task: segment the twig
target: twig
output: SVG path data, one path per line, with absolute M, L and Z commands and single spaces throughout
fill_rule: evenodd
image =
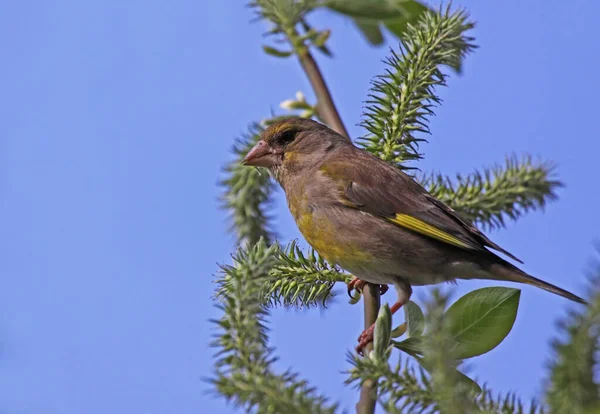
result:
M 364 323 L 365 329 L 369 328 L 376 320 L 380 306 L 380 289 L 378 285 L 368 283 L 363 289 L 364 305 Z M 376 401 L 377 393 L 376 384 L 370 380 L 365 382 L 361 388 L 360 397 L 359 401 L 356 405 L 357 414 L 371 414 L 375 412 Z M 366 346 L 365 351 L 365 356 L 367 356 L 372 349 L 372 343 Z
M 342 121 L 326 83 L 320 70 L 315 60 L 307 47 L 297 47 L 296 52 L 303 69 L 309 79 L 317 98 L 317 107 L 321 118 L 334 130 L 349 139 L 349 135 Z M 367 284 L 363 289 L 364 317 L 365 329 L 371 326 L 376 320 L 380 306 L 380 293 L 378 285 Z M 362 385 L 359 401 L 356 406 L 358 414 L 371 414 L 375 412 L 376 398 L 376 390 L 375 385 L 369 382 Z M 292 37 L 295 33 L 288 32 L 288 36 Z M 371 348 L 370 344 L 366 350 L 366 355 Z M 290 38 L 291 44 L 297 44 L 294 40 Z
M 340 134 L 349 138 L 349 135 L 336 108 L 335 104 L 318 66 L 308 48 L 304 47 L 299 50 L 298 55 L 299 60 L 312 86 L 317 98 L 317 109 L 320 117 L 333 129 Z

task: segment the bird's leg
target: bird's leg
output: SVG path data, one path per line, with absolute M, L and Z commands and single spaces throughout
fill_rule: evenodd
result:
M 362 292 L 363 287 L 369 282 L 366 282 L 356 277 L 355 277 L 349 282 L 348 283 L 348 294 L 352 299 L 352 291 L 355 290 Z M 389 289 L 387 285 L 379 285 L 380 293 L 382 295 L 386 293 L 388 289 Z
M 409 284 L 403 283 L 399 283 L 396 287 L 398 291 L 399 296 L 397 301 L 390 307 L 390 311 L 392 315 L 396 312 L 409 300 L 412 293 L 412 290 Z M 363 355 L 364 349 L 369 343 L 373 341 L 375 325 L 375 322 L 371 326 L 364 330 L 358 339 L 359 344 L 356 348 L 356 350 L 359 355 Z

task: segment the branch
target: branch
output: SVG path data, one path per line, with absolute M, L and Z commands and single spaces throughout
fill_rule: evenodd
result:
M 273 240 L 275 235 L 270 222 L 271 217 L 267 212 L 270 203 L 270 199 L 275 187 L 268 173 L 255 168 L 249 168 L 241 165 L 242 159 L 258 140 L 262 129 L 259 124 L 254 124 L 249 127 L 249 132 L 236 140 L 232 150 L 235 156 L 234 160 L 225 166 L 224 170 L 228 176 L 219 183 L 226 189 L 221 197 L 221 207 L 229 211 L 232 224 L 230 230 L 236 233 L 238 243 L 242 244 L 246 243 L 252 245 L 256 243 L 262 238 L 269 242 Z
M 317 41 L 318 37 L 325 39 L 329 35 L 312 37 L 310 33 L 310 29 L 303 16 L 316 6 L 317 2 L 310 0 L 257 0 L 251 3 L 251 6 L 258 7 L 261 17 L 267 18 L 275 24 L 270 33 L 275 34 L 284 33 L 298 58 L 314 90 L 317 100 L 318 116 L 333 129 L 349 139 L 349 135 L 343 123 L 321 72 L 310 52 L 307 43 L 312 41 L 312 44 L 324 50 L 324 41 Z M 375 322 L 379 308 L 380 295 L 378 289 L 364 288 L 365 325 L 369 326 Z M 372 394 L 373 389 L 369 389 L 361 394 L 360 404 L 373 408 L 369 412 L 374 412 L 375 399 Z M 300 36 L 295 27 L 301 22 L 307 32 L 304 36 Z M 290 52 L 281 52 L 273 48 L 269 48 L 272 54 L 286 55 Z
M 373 82 L 362 124 L 370 134 L 360 140 L 361 145 L 368 151 L 391 163 L 401 166 L 405 162 L 423 158 L 418 149 L 419 143 L 427 140 L 417 137 L 417 133 L 429 134 L 428 117 L 433 115 L 433 107 L 442 101 L 434 93 L 435 86 L 445 86 L 446 75 L 442 73 L 441 66 L 456 66 L 467 53 L 474 49 L 473 38 L 465 36 L 466 32 L 474 27 L 474 23 L 467 21 L 468 16 L 464 11 L 450 12 L 449 6 L 444 13 L 424 12 L 416 25 L 408 25 L 398 53 L 392 51 L 392 56 L 385 61 L 388 67 L 383 75 L 378 76 Z
M 437 408 L 431 383 L 424 371 L 420 368 L 420 379 L 416 377 L 414 370 L 406 366 L 402 369 L 401 359 L 395 369 L 391 369 L 388 363 L 393 347 L 390 342 L 392 334 L 392 315 L 389 307 L 385 304 L 379 311 L 375 326 L 373 346 L 367 351 L 365 359 L 349 353 L 349 361 L 354 367 L 350 372 L 350 377 L 346 380 L 346 384 L 357 383 L 361 385 L 361 397 L 370 389 L 379 390 L 378 394 L 373 393 L 372 398 L 377 399 L 385 408 L 386 412 L 395 413 L 400 413 L 407 409 L 411 412 L 434 412 Z M 357 413 L 374 412 L 375 404 L 369 405 L 370 400 L 361 398 L 357 407 Z
M 268 20 L 273 24 L 273 28 L 269 31 L 269 35 L 284 35 L 286 40 L 292 48 L 293 52 L 280 50 L 267 45 L 263 49 L 273 56 L 286 57 L 293 53 L 297 55 L 300 63 L 309 80 L 317 98 L 317 108 L 319 117 L 334 130 L 344 136 L 350 137 L 338 112 L 328 87 L 318 66 L 310 51 L 309 46 L 314 46 L 328 53 L 324 44 L 329 36 L 329 31 L 318 32 L 310 28 L 305 19 L 306 14 L 319 6 L 319 2 L 312 0 L 254 0 L 249 5 L 255 9 L 259 17 Z M 305 33 L 301 35 L 296 28 L 299 23 L 303 27 Z
M 380 286 L 368 283 L 363 289 L 364 299 L 364 328 L 366 329 L 370 327 L 377 319 L 381 304 L 380 297 Z M 356 406 L 358 414 L 365 414 L 374 413 L 377 400 L 377 385 L 378 381 L 373 379 L 369 379 L 362 382 L 360 397 L 359 401 Z M 365 347 L 365 355 L 369 354 L 373 348 L 373 344 L 371 343 Z
M 329 402 L 305 381 L 300 379 L 296 373 L 287 371 L 279 376 L 272 371 L 272 363 L 277 360 L 273 355 L 273 349 L 268 347 L 266 319 L 269 315 L 267 309 L 260 301 L 261 286 L 275 262 L 276 246 L 269 247 L 262 241 L 249 250 L 239 249 L 232 266 L 222 266 L 222 273 L 227 275 L 231 289 L 223 296 L 219 308 L 222 312 L 222 317 L 214 322 L 219 329 L 219 334 L 212 344 L 217 351 L 216 373 L 211 382 L 216 390 L 235 405 L 250 411 L 261 413 L 293 413 L 304 414 L 337 412 L 337 405 Z
M 506 217 L 515 220 L 524 214 L 530 211 L 544 208 L 547 203 L 557 199 L 556 190 L 564 185 L 554 177 L 554 165 L 546 162 L 535 164 L 530 157 L 517 158 L 513 156 L 506 159 L 505 166 L 495 166 L 471 173 L 465 177 L 457 175 L 454 183 L 446 176 L 439 174 L 432 174 L 420 180 L 422 185 L 427 188 L 432 195 L 446 203 L 465 217 L 490 229 L 504 227 Z
M 308 48 L 304 47 L 297 53 L 300 62 L 312 86 L 317 98 L 317 108 L 319 116 L 322 119 L 334 130 L 345 137 L 350 137 L 341 119 L 327 85 L 317 64 Z
M 302 48 L 297 54 L 302 66 L 306 73 L 312 85 L 318 100 L 317 105 L 319 116 L 333 129 L 340 134 L 349 138 L 349 135 L 341 119 L 322 75 L 314 59 L 307 48 Z M 380 294 L 379 287 L 368 283 L 363 290 L 364 304 L 364 325 L 366 329 L 373 324 L 376 320 L 380 305 Z M 366 382 L 362 387 L 359 401 L 357 404 L 357 410 L 359 414 L 369 414 L 375 412 L 376 398 L 377 391 L 373 382 Z M 366 352 L 370 349 L 371 345 L 369 345 Z

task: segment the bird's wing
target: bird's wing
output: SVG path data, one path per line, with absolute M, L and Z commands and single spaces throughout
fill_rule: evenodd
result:
M 522 263 L 520 260 L 490 240 L 469 221 L 461 217 L 451 208 L 428 193 L 423 187 L 399 170 L 366 152 L 353 147 L 351 147 L 330 158 L 320 166 L 320 172 L 335 182 L 340 191 L 342 204 L 348 207 L 359 209 L 389 221 L 399 226 L 462 249 L 489 252 L 485 247 L 490 247 Z

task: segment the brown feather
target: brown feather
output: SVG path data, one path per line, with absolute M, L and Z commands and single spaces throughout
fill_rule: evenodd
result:
M 429 194 L 424 188 L 403 172 L 367 152 L 350 145 L 338 148 L 321 167 L 321 171 L 330 178 L 338 181 L 340 186 L 344 187 L 348 205 L 383 218 L 393 217 L 397 214 L 404 214 L 409 215 L 435 227 L 444 232 L 457 238 L 472 250 L 489 252 L 486 247 L 497 250 L 522 263 L 521 261 L 489 239 L 470 222 L 460 216 L 452 209 Z

